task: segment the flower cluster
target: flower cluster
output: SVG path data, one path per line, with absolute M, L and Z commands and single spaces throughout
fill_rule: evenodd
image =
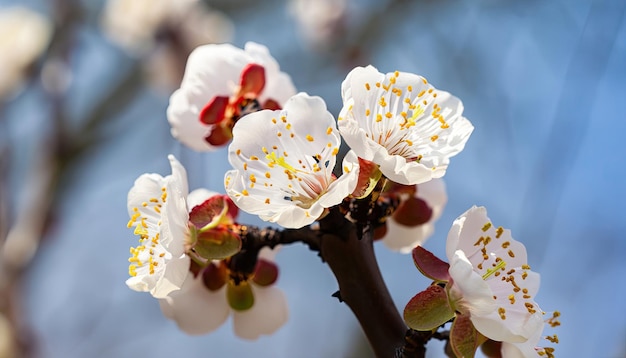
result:
M 475 349 L 487 339 L 502 343 L 502 350 L 507 352 L 504 356 L 518 356 L 529 357 L 552 354 L 553 347 L 537 348 L 543 330 L 545 314 L 534 300 L 539 288 L 539 274 L 531 270 L 527 262 L 526 250 L 523 244 L 513 239 L 509 230 L 494 226 L 483 207 L 473 207 L 455 220 L 448 235 L 446 250 L 449 264 L 438 259 L 421 247 L 414 248 L 413 255 L 415 263 L 421 272 L 436 281 L 430 288 L 414 297 L 405 307 L 405 317 L 410 327 L 419 330 L 428 330 L 436 328 L 456 316 L 451 332 L 451 342 L 457 355 L 474 354 Z M 426 317 L 419 309 L 425 306 L 437 307 L 439 315 Z M 455 338 L 465 341 L 464 345 L 454 346 Z M 553 316 L 549 321 L 553 326 L 559 323 Z M 558 342 L 557 336 L 550 336 L 549 341 Z M 465 322 L 455 330 L 456 321 Z M 467 336 L 473 337 L 471 344 L 467 345 Z
M 528 267 L 525 246 L 511 237 L 510 231 L 492 224 L 484 208 L 474 207 L 456 219 L 447 237 L 447 264 L 420 246 L 431 235 L 448 199 L 442 178 L 452 157 L 462 151 L 474 127 L 464 116 L 461 100 L 432 86 L 422 76 L 398 71 L 382 74 L 374 66 L 358 67 L 349 72 L 341 87 L 343 106 L 336 121 L 322 98 L 298 92 L 265 47 L 249 42 L 243 50 L 227 44 L 199 46 L 190 56 L 180 88 L 172 94 L 167 114 L 173 136 L 194 150 L 205 151 L 227 145 L 231 169 L 224 174 L 225 195 L 201 191 L 188 192 L 184 168 L 171 156 L 172 176 L 145 174 L 137 180 L 128 197 L 130 220 L 128 224 L 140 238 L 140 245 L 131 249 L 128 286 L 138 291 L 148 291 L 159 300 L 164 314 L 192 335 L 216 330 L 232 313 L 236 334 L 251 339 L 276 331 L 287 319 L 286 300 L 282 292 L 273 286 L 279 274 L 270 249 L 278 244 L 263 236 L 258 243 L 243 234 L 249 229 L 235 222 L 240 209 L 288 229 L 302 229 L 331 214 L 332 220 L 343 220 L 359 241 L 367 231 L 391 249 L 405 253 L 412 252 L 416 267 L 435 282 L 410 300 L 404 311 L 405 320 L 411 329 L 434 332 L 451 320 L 449 343 L 456 356 L 473 356 L 478 347 L 497 347 L 497 354 L 509 357 L 552 356 L 553 348 L 538 348 L 545 324 L 558 325 L 558 312 L 547 320 L 534 298 L 539 288 L 539 276 Z M 552 342 L 558 342 L 556 335 L 545 337 Z M 342 138 L 350 149 L 342 151 Z
M 281 291 L 273 286 L 278 276 L 278 269 L 272 262 L 273 254 L 262 251 L 259 255 L 255 270 L 251 272 L 241 272 L 229 264 L 232 257 L 239 252 L 241 245 L 238 225 L 235 220 L 239 210 L 227 196 L 200 189 L 189 193 L 185 169 L 174 157 L 169 155 L 172 174 L 165 177 L 155 174 L 144 174 L 136 180 L 128 195 L 128 207 L 130 219 L 128 225 L 139 238 L 139 245 L 130 249 L 128 286 L 133 290 L 150 293 L 160 301 L 164 314 L 175 321 L 185 331 L 191 334 L 207 333 L 219 327 L 233 310 L 236 334 L 244 338 L 255 339 L 262 334 L 271 334 L 286 321 L 287 313 L 286 302 Z

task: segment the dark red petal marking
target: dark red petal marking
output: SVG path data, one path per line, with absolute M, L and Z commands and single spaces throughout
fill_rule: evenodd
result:
M 228 125 L 222 126 L 224 125 L 218 125 L 214 127 L 209 135 L 204 138 L 210 145 L 215 146 L 221 146 L 227 144 L 232 138 L 232 128 Z
M 215 124 L 221 122 L 225 118 L 225 114 L 229 104 L 229 98 L 224 96 L 216 96 L 211 99 L 205 106 L 200 113 L 199 119 L 202 123 L 210 125 Z
M 267 99 L 263 105 L 263 109 L 274 110 L 278 110 L 282 109 L 279 103 L 276 101 L 272 99 Z
M 257 97 L 263 89 L 265 85 L 265 71 L 263 66 L 256 64 L 249 64 L 241 71 L 240 87 L 239 96 L 246 97 Z

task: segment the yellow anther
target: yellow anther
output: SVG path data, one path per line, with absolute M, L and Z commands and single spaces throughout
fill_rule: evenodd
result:
M 148 231 L 141 225 L 136 225 L 135 227 L 134 234 L 137 235 L 148 235 Z
M 306 137 L 306 138 L 309 142 L 313 142 L 314 140 L 314 139 L 311 135 L 307 134 Z
M 485 232 L 491 228 L 492 224 L 490 222 L 486 223 L 482 228 L 482 231 Z

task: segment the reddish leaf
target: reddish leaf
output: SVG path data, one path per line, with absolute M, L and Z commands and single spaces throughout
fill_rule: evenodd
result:
M 194 207 L 191 211 L 189 215 L 189 220 L 193 223 L 196 228 L 200 229 L 204 227 L 211 222 L 222 213 L 226 203 L 222 195 L 217 195 L 208 199 L 201 204 Z
M 258 64 L 248 64 L 241 72 L 239 96 L 244 97 L 257 97 L 263 89 L 265 85 L 265 72 L 264 67 Z
M 232 309 L 239 311 L 243 311 L 249 309 L 253 306 L 254 302 L 254 298 L 252 290 L 248 282 L 243 281 L 236 285 L 233 283 L 229 283 L 227 287 L 227 299 L 229 304 Z
M 238 215 L 239 209 L 228 195 L 222 195 L 223 198 L 228 206 L 228 212 L 227 214 L 234 222 Z
M 457 314 L 450 331 L 450 343 L 457 357 L 469 358 L 474 357 L 477 348 L 483 343 L 485 338 L 476 330 L 471 321 L 469 315 L 461 314 Z
M 205 106 L 200 113 L 199 119 L 202 123 L 210 125 L 219 123 L 225 118 L 225 114 L 229 104 L 229 98 L 224 96 L 216 96 L 211 99 Z
M 422 225 L 428 222 L 432 216 L 432 210 L 428 204 L 422 199 L 412 196 L 405 200 L 404 200 L 396 210 L 393 215 L 394 220 L 400 224 L 411 227 Z
M 454 312 L 449 304 L 445 289 L 437 285 L 431 285 L 425 290 L 419 293 L 408 302 L 404 310 L 404 320 L 411 329 L 422 331 L 428 331 L 437 328 L 449 320 L 454 317 Z
M 365 160 L 359 157 L 358 159 L 359 163 L 359 175 L 356 187 L 351 196 L 358 198 L 363 198 L 370 194 L 380 179 L 382 175 L 378 165 L 370 161 Z
M 274 263 L 263 259 L 259 259 L 255 268 L 253 279 L 255 283 L 261 286 L 268 286 L 276 282 L 279 273 L 278 266 Z
M 449 271 L 449 264 L 443 261 L 421 246 L 418 246 L 413 249 L 412 254 L 415 265 L 422 274 L 436 281 L 445 282 L 450 280 Z

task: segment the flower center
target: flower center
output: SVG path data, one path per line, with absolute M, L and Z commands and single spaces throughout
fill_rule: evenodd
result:
M 386 148 L 389 154 L 402 156 L 408 161 L 419 160 L 439 138 L 441 130 L 450 128 L 444 117 L 452 111 L 447 108 L 442 115 L 442 109 L 436 101 L 437 93 L 428 83 L 425 79 L 421 78 L 422 83 L 416 82 L 416 89 L 411 85 L 396 85 L 400 76 L 405 74 L 395 71 L 392 75 L 388 75 L 385 81 L 372 84 L 366 82 L 365 87 L 367 91 L 367 103 L 374 103 L 374 107 L 365 109 L 365 119 L 359 119 L 369 138 Z

